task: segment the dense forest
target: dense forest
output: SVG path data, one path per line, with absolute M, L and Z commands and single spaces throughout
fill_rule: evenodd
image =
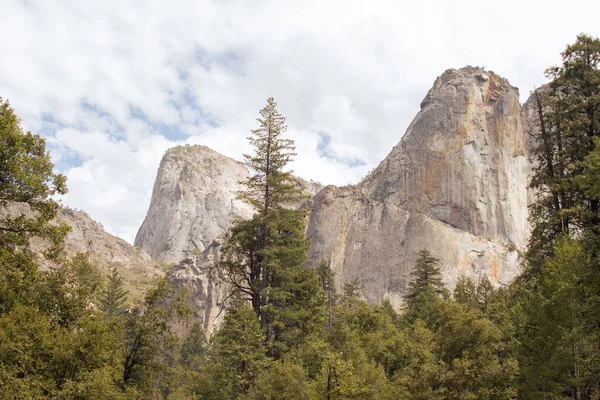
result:
M 22 130 L 20 121 L 7 100 L 0 99 L 0 399 L 542 399 L 600 399 L 600 40 L 583 34 L 562 53 L 562 64 L 545 71 L 552 83 L 535 93 L 540 124 L 535 134 L 533 187 L 538 195 L 531 209 L 532 235 L 527 253 L 523 255 L 523 273 L 510 286 L 497 289 L 487 280 L 460 279 L 452 293 L 443 286 L 438 260 L 425 250 L 419 252 L 405 297 L 405 307 L 399 312 L 388 303 L 374 305 L 361 300 L 361 281 L 352 281 L 337 292 L 334 273 L 325 261 L 306 269 L 308 245 L 304 224 L 306 210 L 287 209 L 284 205 L 303 196 L 287 167 L 295 154 L 292 140 L 285 138 L 285 118 L 277 112 L 275 100 L 269 98 L 249 139 L 255 153 L 243 156 L 252 173 L 239 196 L 257 211 L 252 219 L 237 221 L 228 233 L 219 268 L 230 289 L 223 324 L 210 338 L 192 317 L 188 292 L 158 279 L 140 304 L 130 305 L 123 281 L 115 269 L 106 279 L 84 253 L 68 258 L 64 249 L 69 227 L 52 222 L 60 206 L 55 197 L 67 191 L 65 176 L 55 172 L 43 137 Z M 8 203 L 22 203 L 27 213 L 11 213 Z M 44 241 L 46 249 L 42 253 L 31 250 L 31 241 Z

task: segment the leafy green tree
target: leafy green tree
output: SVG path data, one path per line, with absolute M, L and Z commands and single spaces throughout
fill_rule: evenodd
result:
M 516 355 L 503 339 L 503 333 L 493 322 L 486 318 L 478 311 L 455 302 L 444 301 L 441 310 L 438 329 L 436 333 L 439 358 L 441 362 L 447 369 L 442 382 L 447 398 L 454 399 L 479 399 L 483 398 L 498 399 L 509 399 L 514 398 L 516 391 L 512 384 L 517 376 L 518 366 Z
M 118 399 L 127 395 L 121 389 L 122 379 L 122 330 L 93 308 L 92 303 L 98 294 L 100 275 L 92 267 L 84 256 L 79 256 L 59 269 L 42 272 L 37 287 L 36 306 L 18 303 L 7 313 L 0 316 L 0 380 L 3 384 L 0 398 L 63 398 L 94 399 L 94 393 L 101 391 Z
M 126 312 L 126 308 L 128 293 L 124 286 L 124 281 L 114 266 L 113 268 L 101 297 L 100 304 L 101 310 L 110 315 L 121 315 Z
M 84 253 L 69 259 L 63 252 L 65 236 L 69 226 L 51 224 L 59 206 L 52 196 L 66 193 L 65 176 L 53 173 L 52 164 L 43 139 L 21 129 L 20 122 L 7 102 L 0 99 L 0 392 L 0 399 L 59 399 L 92 399 L 103 397 L 118 399 L 133 398 L 135 391 L 122 391 L 122 330 L 98 312 L 95 306 L 101 284 L 101 275 Z M 30 239 L 45 243 L 44 260 L 29 248 Z
M 300 366 L 292 362 L 277 361 L 268 368 L 261 372 L 259 379 L 244 398 L 250 400 L 311 400 L 317 397 L 314 386 L 314 383 L 307 379 L 304 369 Z
M 396 399 L 393 386 L 387 379 L 384 371 L 382 367 L 373 362 L 368 361 L 363 355 L 355 357 L 348 357 L 340 353 L 329 353 L 322 376 L 318 383 L 318 390 L 320 398 L 332 400 L 351 399 L 375 399 L 379 400 L 390 399 Z
M 54 225 L 49 222 L 54 218 L 59 207 L 58 203 L 52 199 L 53 195 L 66 193 L 65 177 L 52 171 L 53 166 L 43 138 L 30 132 L 23 132 L 20 121 L 7 101 L 0 98 L 0 272 L 0 313 L 9 311 L 16 302 L 26 302 L 35 297 L 35 283 L 38 273 L 38 266 L 34 256 L 29 247 L 29 240 L 35 237 L 44 240 L 48 245 L 45 252 L 47 258 L 58 259 L 64 246 L 64 239 L 70 228 L 65 225 Z
M 394 383 L 398 389 L 400 399 L 414 399 L 418 400 L 439 399 L 444 399 L 443 377 L 445 373 L 445 367 L 439 360 L 435 334 L 425 324 L 422 320 L 418 319 L 411 325 L 404 328 L 401 335 L 399 335 L 400 345 L 397 353 L 401 361 L 400 368 L 396 371 Z

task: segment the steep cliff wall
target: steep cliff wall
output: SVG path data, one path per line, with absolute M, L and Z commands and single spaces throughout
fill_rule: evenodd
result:
M 236 199 L 236 194 L 241 188 L 238 182 L 248 177 L 248 172 L 244 165 L 203 146 L 180 146 L 168 150 L 164 156 L 159 167 L 150 205 L 147 215 L 135 239 L 135 245 L 145 250 L 156 260 L 171 263 L 176 263 L 188 257 L 201 253 L 218 237 L 230 227 L 233 220 L 239 218 L 249 218 L 252 214 L 252 209 L 246 204 Z
M 416 252 L 424 248 L 440 259 L 445 281 L 451 288 L 461 274 L 471 276 L 476 280 L 485 275 L 497 284 L 507 284 L 519 271 L 519 250 L 525 250 L 529 233 L 527 202 L 528 165 L 526 144 L 521 122 L 518 90 L 496 74 L 472 67 L 466 67 L 459 70 L 449 70 L 437 79 L 421 105 L 421 110 L 414 119 L 400 142 L 374 171 L 356 186 L 341 188 L 329 187 L 316 196 L 307 232 L 311 238 L 311 260 L 329 260 L 341 283 L 358 278 L 364 283 L 364 296 L 373 301 L 389 300 L 398 303 L 408 283 Z
M 451 288 L 459 276 L 466 275 L 478 279 L 486 275 L 497 285 L 508 284 L 519 272 L 520 252 L 525 249 L 529 233 L 527 204 L 531 194 L 527 189 L 531 166 L 528 160 L 529 143 L 524 133 L 521 113 L 527 116 L 527 127 L 534 129 L 535 121 L 531 119 L 531 108 L 520 109 L 518 90 L 496 74 L 479 68 L 466 67 L 458 70 L 448 70 L 437 79 L 421 105 L 421 109 L 398 144 L 373 172 L 357 185 L 338 188 L 330 185 L 319 191 L 307 205 L 311 209 L 306 229 L 311 241 L 310 259 L 314 264 L 323 259 L 329 261 L 336 272 L 339 286 L 355 278 L 363 281 L 365 298 L 375 302 L 388 299 L 398 306 L 410 278 L 416 252 L 424 248 L 440 259 L 445 281 Z M 134 242 L 158 260 L 180 263 L 173 272 L 173 278 L 195 289 L 195 300 L 203 311 L 205 324 L 217 314 L 224 294 L 215 272 L 219 241 L 234 218 L 249 218 L 252 210 L 235 199 L 238 183 L 249 174 L 243 165 L 202 146 L 172 148 L 161 161 L 148 214 Z M 304 183 L 315 191 L 320 189 L 320 184 Z
M 528 234 L 526 201 L 527 193 L 527 161 L 524 137 L 520 117 L 519 92 L 504 79 L 493 73 L 478 68 L 466 67 L 459 70 L 449 70 L 436 79 L 434 85 L 421 104 L 421 110 L 414 119 L 400 142 L 380 165 L 358 186 L 369 198 L 388 204 L 397 204 L 408 210 L 420 213 L 475 235 L 512 243 L 519 248 L 524 248 Z

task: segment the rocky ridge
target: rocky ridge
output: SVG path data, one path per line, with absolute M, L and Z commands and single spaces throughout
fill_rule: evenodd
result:
M 144 250 L 135 247 L 124 240 L 106 232 L 101 224 L 95 221 L 86 213 L 80 210 L 68 208 L 60 208 L 52 223 L 69 225 L 71 229 L 66 238 L 66 254 L 71 257 L 79 253 L 88 253 L 90 258 L 100 269 L 107 276 L 114 267 L 124 279 L 125 287 L 129 292 L 131 301 L 136 302 L 142 299 L 143 295 L 153 279 L 165 275 L 166 266 L 152 259 Z M 23 203 L 9 203 L 0 207 L 0 217 L 7 215 L 14 217 L 21 215 L 32 215 L 29 206 Z M 41 252 L 47 247 L 47 243 L 40 239 L 33 238 L 31 242 L 32 249 L 36 252 Z

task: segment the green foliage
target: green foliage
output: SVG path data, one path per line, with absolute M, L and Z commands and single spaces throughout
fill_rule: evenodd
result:
M 487 276 L 484 276 L 476 286 L 470 277 L 461 276 L 458 280 L 453 294 L 455 300 L 459 303 L 467 305 L 471 307 L 479 309 L 482 311 L 486 311 L 488 303 L 493 292 L 493 287 Z
M 124 355 L 123 381 L 126 385 L 135 387 L 139 390 L 151 393 L 155 379 L 167 371 L 177 349 L 178 339 L 171 329 L 170 325 L 174 320 L 187 318 L 192 313 L 187 301 L 188 297 L 183 290 L 176 290 L 164 278 L 156 281 L 156 285 L 148 291 L 143 304 L 129 316 L 126 322 L 125 348 Z
M 256 211 L 265 217 L 272 208 L 280 208 L 283 203 L 304 197 L 298 181 L 292 176 L 291 171 L 285 171 L 286 167 L 292 160 L 295 155 L 293 141 L 282 137 L 286 130 L 285 119 L 276 109 L 277 104 L 272 97 L 267 99 L 267 104 L 260 112 L 261 117 L 257 118 L 260 127 L 251 131 L 252 135 L 248 139 L 254 150 L 254 155 L 245 154 L 246 165 L 255 173 L 242 182 L 246 189 L 239 193 L 239 197 L 254 207 Z
M 208 343 L 204 330 L 200 324 L 198 322 L 194 323 L 181 347 L 181 361 L 184 366 L 191 367 L 196 365 L 205 353 Z
M 547 69 L 547 75 L 553 80 L 547 93 L 536 93 L 540 131 L 534 151 L 537 164 L 532 183 L 538 194 L 531 210 L 533 228 L 525 273 L 518 281 L 514 291 L 511 310 L 516 328 L 520 362 L 519 396 L 523 398 L 567 398 L 586 399 L 597 398 L 600 392 L 596 377 L 600 375 L 599 347 L 600 328 L 600 282 L 598 278 L 600 211 L 600 198 L 597 184 L 600 159 L 597 146 L 600 134 L 600 39 L 581 34 L 575 43 L 568 46 L 562 54 L 562 65 Z
M 338 298 L 335 282 L 335 274 L 331 268 L 330 264 L 323 260 L 322 260 L 316 269 L 321 285 L 325 298 L 324 296 L 325 304 L 324 302 L 327 325 L 327 332 L 331 331 L 333 314 L 333 309 L 337 302 Z
M 40 136 L 21 130 L 20 121 L 7 101 L 0 98 L 0 268 L 0 313 L 9 311 L 17 302 L 29 302 L 35 295 L 35 288 L 33 284 L 37 278 L 38 269 L 37 262 L 29 247 L 29 239 L 36 238 L 48 244 L 44 256 L 55 260 L 59 257 L 64 246 L 64 239 L 70 228 L 65 225 L 53 225 L 49 223 L 55 216 L 59 206 L 50 196 L 66 193 L 65 176 L 52 173 L 53 165 L 45 148 L 45 141 Z
M 124 280 L 117 271 L 116 267 L 113 267 L 111 274 L 108 278 L 108 281 L 100 299 L 100 306 L 102 311 L 110 315 L 116 316 L 124 314 L 126 311 L 126 305 L 128 294 L 124 287 Z
M 0 202 L 12 201 L 26 203 L 35 211 L 51 214 L 55 213 L 58 207 L 56 203 L 49 198 L 54 195 L 66 193 L 66 178 L 62 175 L 54 174 L 52 170 L 53 166 L 50 156 L 45 147 L 45 141 L 41 137 L 30 132 L 24 133 L 20 125 L 20 121 L 9 104 L 0 97 Z
M 205 386 L 199 390 L 203 397 L 209 399 L 233 399 L 242 398 L 257 380 L 261 371 L 269 365 L 269 360 L 266 356 L 265 337 L 256 315 L 249 306 L 239 303 L 228 310 L 221 328 L 212 340 L 206 372 Z
M 519 331 L 521 372 L 520 394 L 526 398 L 540 398 L 544 395 L 565 395 L 582 398 L 593 398 L 600 393 L 600 388 L 596 379 L 600 371 L 600 361 L 597 356 L 599 333 L 597 308 L 599 304 L 595 263 L 590 257 L 590 251 L 581 241 L 564 236 L 559 239 L 551 257 L 541 267 L 536 290 L 521 288 L 518 294 L 519 305 L 522 309 Z
M 532 185 L 540 193 L 532 210 L 534 231 L 527 258 L 526 274 L 508 288 L 497 291 L 485 276 L 478 283 L 461 276 L 451 299 L 442 283 L 438 260 L 424 250 L 419 252 L 406 297 L 405 313 L 398 315 L 389 302 L 374 306 L 361 300 L 361 281 L 347 282 L 341 297 L 337 295 L 333 270 L 324 261 L 315 269 L 306 268 L 308 243 L 304 235 L 304 212 L 287 209 L 283 205 L 301 196 L 299 185 L 285 168 L 293 156 L 293 141 L 281 138 L 286 123 L 269 98 L 250 140 L 256 153 L 245 158 L 254 175 L 244 182 L 246 190 L 238 195 L 258 211 L 252 219 L 234 223 L 223 251 L 222 267 L 234 293 L 220 330 L 208 341 L 200 324 L 195 322 L 182 342 L 173 331 L 174 323 L 190 314 L 187 296 L 160 279 L 142 302 L 131 314 L 125 311 L 126 290 L 115 268 L 106 284 L 85 253 L 69 259 L 61 252 L 68 227 L 50 225 L 58 206 L 50 197 L 65 192 L 64 177 L 55 174 L 42 138 L 22 131 L 11 107 L 0 99 L 0 378 L 0 399 L 21 399 L 273 399 L 597 399 L 600 395 L 600 209 L 600 72 L 600 41 L 583 35 L 563 53 L 563 65 L 547 70 L 554 79 L 549 95 L 539 94 L 540 135 L 534 152 L 538 165 Z M 28 246 L 32 237 L 48 244 L 43 268 Z M 24 212 L 5 212 L 11 202 L 23 202 Z
M 441 277 L 439 265 L 439 259 L 434 257 L 426 250 L 420 250 L 416 257 L 415 267 L 411 273 L 412 279 L 409 285 L 407 293 L 405 297 L 410 304 L 411 299 L 417 298 L 420 294 L 426 291 L 429 286 L 433 287 L 436 293 L 440 295 L 444 293 L 444 286 Z
M 308 400 L 315 399 L 317 395 L 314 388 L 315 384 L 308 379 L 304 370 L 301 366 L 290 362 L 285 362 L 279 361 L 274 363 L 268 368 L 261 372 L 260 377 L 252 388 L 244 398 L 250 400 Z
M 355 298 L 357 299 L 361 297 L 362 293 L 363 284 L 360 278 L 355 278 L 350 281 L 345 283 L 343 289 L 343 294 L 344 298 Z
M 251 220 L 237 221 L 231 229 L 227 244 L 223 250 L 222 265 L 227 279 L 236 293 L 251 301 L 252 306 L 266 335 L 270 355 L 277 358 L 290 349 L 300 345 L 304 337 L 321 326 L 322 314 L 322 293 L 317 275 L 314 270 L 305 269 L 304 264 L 308 261 L 307 252 L 309 245 L 304 233 L 304 211 L 284 208 L 286 202 L 303 197 L 300 185 L 286 168 L 293 156 L 293 141 L 280 137 L 285 131 L 285 118 L 277 112 L 275 100 L 268 98 L 266 107 L 261 110 L 260 127 L 253 131 L 249 139 L 254 148 L 254 155 L 245 155 L 247 165 L 254 173 L 243 184 L 246 189 L 237 196 L 255 208 L 257 213 Z
M 60 280 L 67 275 L 57 274 L 50 279 L 51 291 L 46 291 L 42 299 L 49 301 L 56 299 L 57 303 L 51 306 L 47 304 L 44 311 L 25 305 L 17 305 L 10 312 L 0 316 L 0 380 L 3 384 L 4 393 L 10 396 L 21 395 L 25 398 L 94 398 L 93 392 L 101 389 L 106 393 L 121 393 L 119 384 L 122 373 L 121 352 L 121 330 L 101 315 L 89 309 L 89 303 L 85 302 L 87 289 L 81 290 L 71 287 L 73 280 Z M 101 380 L 89 383 L 90 376 Z
M 533 153 L 537 163 L 531 186 L 537 190 L 537 198 L 531 209 L 533 227 L 528 254 L 529 268 L 537 269 L 545 256 L 549 256 L 557 239 L 561 233 L 580 232 L 592 228 L 596 229 L 600 221 L 600 198 L 595 196 L 585 172 L 592 172 L 589 156 L 596 146 L 596 140 L 600 135 L 600 40 L 581 33 L 575 43 L 568 46 L 562 54 L 563 65 L 549 68 L 546 73 L 552 80 L 549 93 L 535 93 L 537 99 L 540 130 Z
M 418 254 L 413 271 L 411 273 L 413 279 L 409 284 L 407 292 L 405 296 L 406 304 L 406 320 L 411 323 L 420 318 L 430 326 L 436 323 L 438 316 L 440 296 L 446 293 L 441 277 L 439 266 L 439 260 L 435 258 L 426 250 L 421 250 Z

